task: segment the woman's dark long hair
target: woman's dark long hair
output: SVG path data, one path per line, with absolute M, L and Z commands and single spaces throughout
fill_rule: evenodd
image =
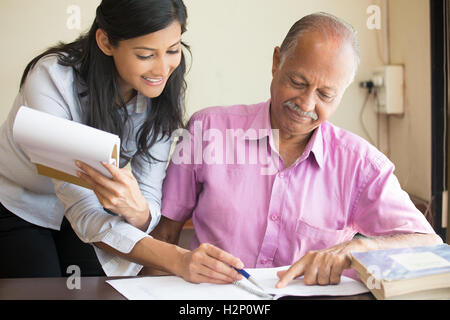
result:
M 175 21 L 180 22 L 182 33 L 186 31 L 187 10 L 182 0 L 103 0 L 96 12 L 96 18 L 90 30 L 72 43 L 60 43 L 56 46 L 50 48 L 32 60 L 27 66 L 23 74 L 20 85 L 22 87 L 29 72 L 42 57 L 52 54 L 58 55 L 58 63 L 64 66 L 72 66 L 78 84 L 83 90 L 79 97 L 87 97 L 87 104 L 83 106 L 84 120 L 87 125 L 124 137 L 124 128 L 127 118 L 127 114 L 124 100 L 119 89 L 118 74 L 112 57 L 105 55 L 99 48 L 96 41 L 96 31 L 100 28 L 104 30 L 108 36 L 110 42 L 114 47 L 121 41 L 141 36 L 158 31 L 165 28 Z M 183 102 L 186 85 L 184 78 L 186 70 L 185 56 L 182 51 L 181 63 L 171 75 L 161 95 L 151 99 L 152 104 L 145 122 L 137 133 L 136 139 L 137 151 L 135 155 L 144 155 L 148 161 L 154 160 L 159 161 L 149 153 L 150 148 L 161 139 L 170 137 L 173 131 L 183 126 Z M 125 157 L 124 143 L 122 143 L 121 157 Z M 189 50 L 187 45 L 182 42 L 183 47 Z

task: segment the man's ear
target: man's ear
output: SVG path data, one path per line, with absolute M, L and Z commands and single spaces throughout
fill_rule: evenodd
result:
M 113 46 L 111 45 L 107 35 L 105 31 L 104 30 L 99 28 L 96 32 L 96 41 L 98 46 L 103 53 L 108 56 L 112 56 L 113 54 Z
M 281 56 L 280 47 L 275 47 L 273 55 L 272 73 L 272 76 L 274 76 L 275 72 L 279 69 L 281 61 Z

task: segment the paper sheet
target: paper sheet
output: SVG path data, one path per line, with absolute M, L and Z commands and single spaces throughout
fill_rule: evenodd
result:
M 38 172 L 48 171 L 51 177 L 64 176 L 59 173 L 61 173 L 73 176 L 69 182 L 76 183 L 79 178 L 75 176 L 78 169 L 75 165 L 74 160 L 79 160 L 83 161 L 96 169 L 106 176 L 111 177 L 110 173 L 100 164 L 101 161 L 112 164 L 118 165 L 120 146 L 120 138 L 116 135 L 93 128 L 67 119 L 60 118 L 50 114 L 22 106 L 19 110 L 16 116 L 13 129 L 13 134 L 15 142 L 19 144 L 30 159 L 37 166 Z M 46 170 L 41 170 L 40 166 L 44 166 Z
M 113 280 L 107 280 L 108 283 L 129 300 L 257 300 L 263 299 L 232 284 L 223 285 L 205 284 L 193 284 L 185 281 L 181 278 L 173 276 L 164 276 L 160 277 L 143 277 Z M 301 278 L 293 280 L 287 287 L 280 289 L 275 288 L 275 284 L 278 282 L 277 271 L 287 269 L 287 267 L 278 267 L 280 268 L 257 269 L 246 269 L 268 292 L 274 294 L 278 297 L 287 295 L 304 296 L 340 296 L 355 295 L 370 292 L 361 282 L 342 276 L 340 285 L 318 286 L 306 286 Z M 240 281 L 249 283 L 246 279 Z

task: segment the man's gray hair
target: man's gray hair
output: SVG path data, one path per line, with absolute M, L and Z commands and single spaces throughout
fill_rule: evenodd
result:
M 318 31 L 323 32 L 324 36 L 347 41 L 351 44 L 355 54 L 355 73 L 359 66 L 360 62 L 360 52 L 356 30 L 349 24 L 336 16 L 323 12 L 319 12 L 305 16 L 296 22 L 291 28 L 283 42 L 280 48 L 281 55 L 283 61 L 290 51 L 296 47 L 299 38 L 302 33 L 313 31 Z

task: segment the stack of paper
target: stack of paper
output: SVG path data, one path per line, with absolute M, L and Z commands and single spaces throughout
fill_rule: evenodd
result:
M 15 141 L 36 166 L 39 174 L 65 181 L 89 188 L 85 182 L 76 176 L 77 167 L 74 162 L 80 159 L 106 176 L 111 177 L 110 173 L 102 166 L 100 162 L 119 165 L 120 139 L 117 135 L 106 132 L 72 121 L 54 116 L 50 114 L 22 106 L 16 116 L 13 128 L 13 136 Z

